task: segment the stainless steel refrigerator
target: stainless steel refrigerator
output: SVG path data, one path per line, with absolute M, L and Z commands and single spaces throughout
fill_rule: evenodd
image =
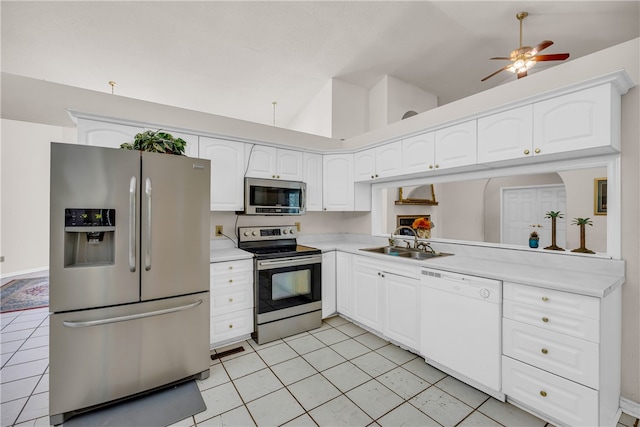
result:
M 49 411 L 51 424 L 59 424 L 75 413 L 193 377 L 203 379 L 209 376 L 209 238 L 210 161 L 182 156 L 69 144 L 51 143 L 50 243 L 50 326 Z

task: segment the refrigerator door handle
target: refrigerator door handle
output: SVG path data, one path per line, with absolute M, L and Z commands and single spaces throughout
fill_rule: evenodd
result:
M 140 319 L 177 312 L 191 309 L 196 307 L 203 303 L 202 299 L 186 305 L 153 311 L 149 312 L 103 319 L 88 321 L 63 321 L 64 326 L 72 328 L 78 328 L 105 325 L 124 321 L 128 321 Z
M 151 179 L 147 177 L 145 183 L 145 191 L 147 202 L 147 206 L 146 237 L 145 265 L 145 271 L 149 271 L 151 268 L 151 244 L 152 204 L 152 186 Z
M 129 269 L 131 273 L 136 271 L 136 207 L 136 199 L 137 181 L 136 176 L 132 176 L 130 180 L 129 195 L 129 258 Z

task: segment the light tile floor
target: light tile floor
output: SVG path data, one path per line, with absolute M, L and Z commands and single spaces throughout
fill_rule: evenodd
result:
M 544 421 L 507 403 L 500 402 L 426 364 L 422 358 L 395 346 L 340 317 L 334 317 L 324 321 L 321 328 L 260 346 L 251 340 L 216 350 L 220 352 L 242 345 L 244 351 L 212 361 L 210 378 L 197 382 L 208 410 L 179 422 L 175 426 L 334 426 L 549 426 Z M 1 426 L 43 426 L 48 425 L 48 309 L 35 309 L 0 315 L 1 371 Z M 636 420 L 623 413 L 618 426 L 633 427 Z

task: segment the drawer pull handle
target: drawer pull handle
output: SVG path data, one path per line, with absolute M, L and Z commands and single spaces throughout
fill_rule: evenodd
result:
M 542 299 L 542 301 L 547 302 L 549 301 L 549 298 L 545 296 L 543 296 Z
M 230 271 L 232 268 L 233 270 L 233 266 L 229 266 Z
M 548 354 L 548 350 L 546 348 L 542 348 L 541 351 L 543 354 Z
M 524 152 L 525 155 L 529 155 L 530 153 L 531 152 L 527 149 L 525 149 Z
M 540 391 L 540 395 L 543 397 L 546 397 L 547 396 L 547 392 L 543 390 L 544 391 Z
M 233 302 L 233 298 L 229 298 L 229 300 L 228 300 L 230 303 Z
M 538 148 L 536 148 L 534 151 L 534 153 L 538 154 L 542 151 Z
M 230 329 L 234 327 L 233 326 L 231 323 L 229 326 Z
M 550 320 L 546 317 L 542 317 L 542 321 L 546 323 Z
M 229 283 L 233 283 L 233 279 L 229 279 Z

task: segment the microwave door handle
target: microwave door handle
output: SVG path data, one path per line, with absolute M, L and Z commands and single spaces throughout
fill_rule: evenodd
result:
M 152 228 L 151 223 L 152 225 L 152 184 L 151 179 L 147 177 L 145 183 L 145 191 L 147 206 L 146 231 L 146 240 L 145 263 L 145 271 L 149 271 L 151 268 L 151 246 L 152 240 L 151 236 Z
M 302 185 L 302 192 L 301 190 L 302 196 L 302 203 L 301 210 L 302 212 L 306 212 L 306 185 Z
M 137 181 L 136 176 L 132 176 L 130 180 L 129 193 L 129 267 L 130 272 L 136 272 L 136 205 Z

